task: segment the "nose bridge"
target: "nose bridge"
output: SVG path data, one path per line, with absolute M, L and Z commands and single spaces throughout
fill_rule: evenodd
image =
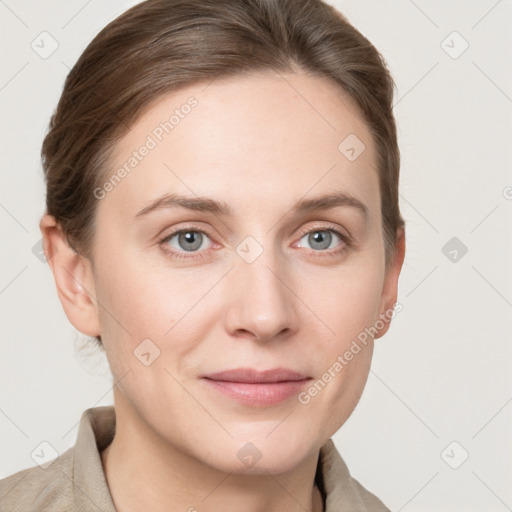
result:
M 235 268 L 231 276 L 234 295 L 231 308 L 231 330 L 243 329 L 250 332 L 259 339 L 270 339 L 276 336 L 284 330 L 295 330 L 296 315 L 294 295 L 291 290 L 290 275 L 288 271 L 282 254 L 274 249 L 271 233 L 267 233 L 264 237 L 255 238 L 251 236 L 246 237 L 236 248 Z

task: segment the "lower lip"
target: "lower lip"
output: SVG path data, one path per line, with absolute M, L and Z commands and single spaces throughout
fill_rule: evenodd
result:
M 255 406 L 269 406 L 281 403 L 293 395 L 297 395 L 311 379 L 306 379 L 298 381 L 287 381 L 272 383 L 248 383 L 221 381 L 206 379 L 202 379 L 211 387 L 231 398 L 246 405 Z

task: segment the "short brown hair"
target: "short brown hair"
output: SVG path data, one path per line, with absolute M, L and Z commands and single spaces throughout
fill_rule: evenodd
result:
M 71 248 L 92 260 L 91 253 L 97 200 L 92 191 L 102 184 L 111 167 L 110 159 L 114 146 L 146 109 L 163 94 L 218 76 L 227 77 L 259 70 L 292 71 L 296 69 L 333 80 L 350 98 L 372 134 L 376 148 L 382 206 L 383 231 L 387 265 L 396 246 L 397 230 L 405 225 L 400 213 L 398 188 L 400 157 L 392 105 L 395 84 L 380 53 L 341 13 L 321 0 L 146 0 L 128 10 L 103 28 L 89 44 L 67 76 L 61 97 L 51 119 L 41 152 L 47 189 L 46 209 L 60 224 Z

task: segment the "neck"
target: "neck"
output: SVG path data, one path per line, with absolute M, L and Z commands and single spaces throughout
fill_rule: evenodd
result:
M 133 512 L 147 509 L 149 503 L 153 512 L 170 511 L 205 512 L 222 510 L 226 512 L 243 510 L 247 512 L 262 512 L 284 510 L 291 512 L 323 512 L 322 496 L 314 481 L 319 454 L 310 456 L 290 471 L 278 475 L 226 473 L 206 464 L 175 446 L 171 445 L 151 430 L 148 425 L 131 410 L 120 407 L 116 400 L 116 431 L 113 441 L 101 454 L 105 475 L 117 512 Z

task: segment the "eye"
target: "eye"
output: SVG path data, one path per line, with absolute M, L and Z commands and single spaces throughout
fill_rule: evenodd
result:
M 208 256 L 208 250 L 212 244 L 208 245 L 206 241 L 211 239 L 206 232 L 193 226 L 188 226 L 165 236 L 160 242 L 164 251 L 174 258 L 198 259 L 203 258 Z M 301 243 L 304 238 L 311 247 L 315 256 L 336 256 L 346 250 L 351 246 L 351 240 L 349 236 L 341 234 L 338 230 L 333 227 L 329 226 L 327 227 L 315 228 L 301 231 L 302 238 L 298 242 L 293 243 L 293 247 L 302 247 Z M 337 245 L 334 249 L 328 250 L 333 243 L 335 243 L 338 238 L 342 243 Z
M 198 258 L 203 257 L 206 253 L 198 251 L 208 248 L 204 246 L 204 243 L 209 237 L 205 231 L 192 227 L 191 227 L 181 229 L 170 234 L 160 241 L 165 251 L 169 253 L 172 257 L 181 258 Z
M 315 252 L 325 252 L 325 255 L 331 255 L 333 256 L 338 254 L 351 245 L 348 236 L 343 235 L 338 231 L 332 227 L 323 227 L 321 228 L 314 228 L 300 233 L 303 235 L 299 242 L 305 240 Z M 332 243 L 336 243 L 336 237 L 343 243 L 337 245 L 335 249 L 330 251 L 328 250 Z

